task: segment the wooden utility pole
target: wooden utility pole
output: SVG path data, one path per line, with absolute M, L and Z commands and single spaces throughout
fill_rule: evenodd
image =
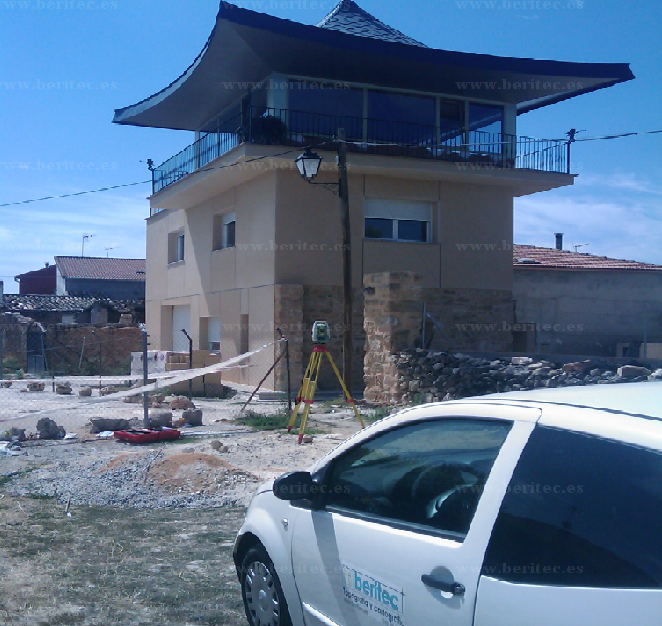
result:
M 339 128 L 337 134 L 339 181 L 339 194 L 342 224 L 343 292 L 344 315 L 343 320 L 343 379 L 346 387 L 350 394 L 352 393 L 353 329 L 352 319 L 353 305 L 351 250 L 351 234 L 346 154 L 347 150 L 345 128 Z

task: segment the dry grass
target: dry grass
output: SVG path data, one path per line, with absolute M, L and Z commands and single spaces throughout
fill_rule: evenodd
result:
M 70 507 L 70 516 L 51 499 L 5 497 L 0 500 L 0 623 L 15 626 L 194 626 L 237 626 L 246 624 L 231 553 L 234 537 L 243 517 L 244 509 L 213 509 L 141 510 L 94 507 Z

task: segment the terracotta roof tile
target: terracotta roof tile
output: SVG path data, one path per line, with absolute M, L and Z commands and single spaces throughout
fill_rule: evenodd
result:
M 120 280 L 128 280 L 145 281 L 145 259 L 134 259 L 91 257 L 57 256 L 55 259 L 56 265 L 61 275 L 65 278 Z
M 513 263 L 515 268 L 530 269 L 540 268 L 592 270 L 627 270 L 650 271 L 662 271 L 662 265 L 658 265 L 634 261 L 617 259 L 563 250 L 516 244 L 513 248 Z

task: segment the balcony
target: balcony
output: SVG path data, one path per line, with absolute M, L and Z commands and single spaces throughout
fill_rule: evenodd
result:
M 348 143 L 347 148 L 348 153 L 418 158 L 455 163 L 458 169 L 482 168 L 531 170 L 547 172 L 569 173 L 569 143 L 564 140 L 543 140 L 468 129 L 449 129 L 440 127 L 353 117 L 324 115 L 306 112 L 252 107 L 241 114 L 222 120 L 214 131 L 203 135 L 195 142 L 153 170 L 153 194 L 198 170 L 242 143 L 299 147 L 309 146 L 321 149 L 330 147 L 338 128 L 345 128 Z

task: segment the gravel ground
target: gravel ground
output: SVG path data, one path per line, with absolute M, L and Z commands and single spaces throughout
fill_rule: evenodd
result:
M 297 436 L 275 431 L 253 431 L 237 421 L 240 402 L 234 401 L 197 402 L 205 412 L 204 427 L 183 429 L 184 438 L 179 441 L 138 446 L 119 442 L 113 439 L 104 440 L 90 434 L 86 416 L 74 415 L 67 420 L 68 432 L 77 434 L 78 439 L 59 441 L 25 441 L 17 456 L 0 456 L 0 479 L 6 492 L 14 496 L 55 496 L 60 503 L 145 509 L 230 507 L 247 505 L 258 485 L 287 471 L 306 468 L 360 428 L 352 414 L 344 408 L 332 409 L 327 405 L 314 405 L 308 428 L 317 433 L 310 444 L 297 445 Z M 259 402 L 252 409 L 264 413 L 274 413 L 281 407 L 277 404 Z

